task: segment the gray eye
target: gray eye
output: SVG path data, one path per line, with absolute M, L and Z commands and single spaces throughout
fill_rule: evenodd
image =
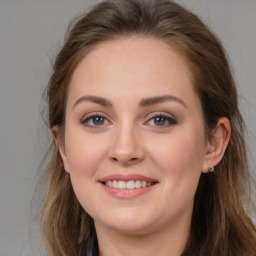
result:
M 109 123 L 107 119 L 103 116 L 99 115 L 92 115 L 94 116 L 90 116 L 83 120 L 82 121 L 81 123 L 86 126 L 90 127 L 94 127 L 101 126 L 105 125 Z
M 93 124 L 96 125 L 103 125 L 105 121 L 105 118 L 104 117 L 96 116 L 98 117 L 93 117 L 92 120 Z
M 159 126 L 164 125 L 165 125 L 167 120 L 167 118 L 165 117 L 159 116 L 157 117 L 156 117 L 152 120 L 154 120 L 154 124 L 157 125 L 161 125 Z
M 177 121 L 174 119 L 168 116 L 162 115 L 157 115 L 153 117 L 147 122 L 148 125 L 153 126 L 160 126 L 167 127 L 172 125 L 177 124 Z

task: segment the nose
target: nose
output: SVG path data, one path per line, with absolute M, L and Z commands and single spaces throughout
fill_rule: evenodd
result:
M 144 160 L 145 156 L 145 151 L 143 145 L 143 141 L 142 136 L 138 133 L 134 127 L 126 125 L 123 125 L 123 126 L 116 130 L 113 140 L 112 146 L 109 152 L 109 157 L 112 161 L 120 163 L 122 165 L 128 166 L 131 165 L 138 163 Z

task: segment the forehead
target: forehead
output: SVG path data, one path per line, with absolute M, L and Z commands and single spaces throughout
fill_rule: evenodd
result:
M 182 86 L 191 93 L 193 93 L 192 76 L 186 59 L 179 53 L 166 43 L 160 40 L 152 38 L 137 37 L 126 37 L 100 43 L 85 55 L 75 70 L 71 80 L 69 91 L 70 97 L 75 98 L 79 96 L 78 94 L 95 94 L 105 97 L 109 97 L 113 96 L 113 91 L 118 92 L 122 91 L 125 98 L 140 96 L 151 97 L 155 94 L 169 94 L 171 88 L 173 94 L 181 94 L 180 90 Z

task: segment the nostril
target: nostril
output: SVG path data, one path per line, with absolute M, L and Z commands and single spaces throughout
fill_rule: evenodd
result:
M 120 159 L 116 157 L 112 157 L 111 160 L 114 162 L 128 162 L 126 163 L 131 162 L 135 162 L 139 159 L 138 158 L 134 158 L 126 159 L 125 160 L 120 158 Z
M 112 161 L 116 161 L 115 162 L 119 160 L 115 157 L 112 157 Z

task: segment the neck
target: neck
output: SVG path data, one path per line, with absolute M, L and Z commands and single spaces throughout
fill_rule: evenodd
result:
M 190 221 L 185 222 L 187 223 L 176 223 L 170 227 L 163 227 L 157 231 L 140 234 L 128 234 L 120 231 L 112 230 L 105 226 L 99 226 L 95 223 L 97 233 L 99 249 L 99 256 L 126 256 L 130 255 L 147 256 L 156 256 L 154 255 L 163 256 L 180 256 L 184 250 L 189 233 Z

